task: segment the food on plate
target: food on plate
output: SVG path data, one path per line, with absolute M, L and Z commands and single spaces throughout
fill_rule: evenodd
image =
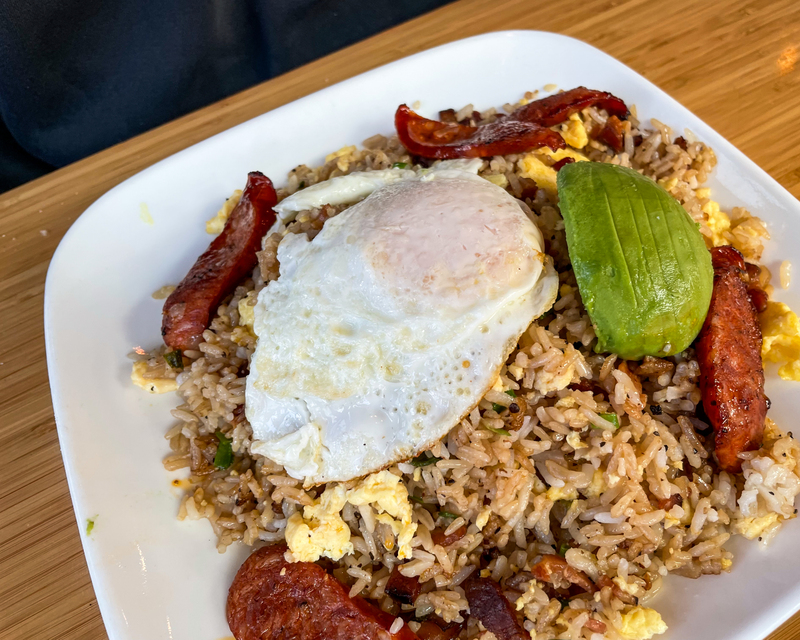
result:
M 255 267 L 225 285 L 223 297 L 210 304 L 202 286 L 183 287 L 186 302 L 210 308 L 207 319 L 191 323 L 192 342 L 171 342 L 136 361 L 134 382 L 153 392 L 177 387 L 182 403 L 174 411 L 165 468 L 188 472 L 178 518 L 209 520 L 221 552 L 236 541 L 260 548 L 245 562 L 231 587 L 227 615 L 235 637 L 400 637 L 436 640 L 498 638 L 646 640 L 668 628 L 651 601 L 670 574 L 692 578 L 730 571 L 735 564 L 727 543 L 735 534 L 767 544 L 796 512 L 793 502 L 800 491 L 800 446 L 765 414 L 755 318 L 763 328 L 762 358 L 781 363 L 780 375 L 800 377 L 800 323 L 790 309 L 771 298 L 770 271 L 759 262 L 769 232 L 744 208 L 723 209 L 704 185 L 715 164 L 714 152 L 688 132 L 679 136 L 658 120 L 641 121 L 634 110 L 607 93 L 580 88 L 540 99 L 528 93 L 518 104 L 479 112 L 472 106 L 441 111 L 438 123 L 399 109 L 398 136 L 379 136 L 331 153 L 320 167 L 297 166 L 267 208 L 275 220 L 247 257 Z M 230 197 L 209 227 L 226 238 L 248 190 Z M 735 415 L 735 430 L 715 419 Z M 741 397 L 752 398 L 750 411 L 740 412 Z M 746 374 L 733 380 L 729 365 Z
M 254 433 L 250 451 L 270 458 L 307 484 L 358 478 L 426 451 L 468 413 L 493 385 L 504 362 L 531 321 L 550 309 L 557 295 L 558 279 L 549 257 L 545 256 L 542 235 L 515 199 L 503 189 L 472 173 L 455 169 L 433 172 L 382 186 L 326 223 L 314 240 L 292 233 L 278 246 L 280 277 L 260 294 L 254 309 L 254 331 L 258 340 L 247 381 L 246 416 Z
M 490 157 L 495 155 L 518 153 L 545 146 L 554 151 L 566 148 L 563 136 L 547 128 L 560 124 L 582 109 L 596 105 L 606 110 L 614 116 L 625 119 L 629 112 L 623 101 L 606 92 L 590 90 L 582 86 L 568 91 L 556 94 L 521 106 L 507 115 L 496 117 L 493 121 L 475 126 L 456 122 L 445 122 L 426 119 L 415 113 L 405 105 L 399 106 L 395 116 L 395 125 L 400 141 L 409 152 L 424 158 L 447 158 Z
M 251 172 L 248 176 L 247 186 L 227 221 L 222 232 L 211 244 L 207 251 L 200 256 L 187 275 L 167 299 L 163 309 L 162 336 L 169 347 L 183 350 L 197 347 L 214 311 L 225 296 L 252 270 L 256 263 L 256 254 L 262 238 L 275 221 L 275 214 L 272 208 L 277 202 L 275 191 L 270 180 L 259 172 Z
M 470 609 L 470 614 L 476 617 L 487 630 L 493 633 L 498 640 L 527 640 L 531 637 L 525 630 L 519 620 L 513 607 L 503 593 L 499 584 L 490 578 L 477 577 L 473 575 L 464 582 L 464 590 Z
M 714 272 L 713 295 L 710 308 L 696 345 L 700 373 L 699 384 L 706 414 L 715 433 L 714 454 L 721 468 L 730 472 L 739 472 L 742 465 L 741 453 L 760 448 L 769 401 L 764 392 L 764 375 L 761 355 L 762 337 L 757 312 L 748 292 L 746 267 L 742 255 L 733 247 L 724 246 L 711 249 Z
M 239 570 L 229 590 L 226 611 L 228 623 L 237 640 L 282 640 L 288 638 L 303 638 L 325 640 L 412 640 L 416 638 L 401 618 L 396 626 L 396 618 L 358 597 L 351 598 L 343 585 L 317 564 L 302 562 L 287 562 L 284 557 L 285 547 L 280 544 L 261 548 L 250 556 Z
M 664 357 L 684 351 L 699 333 L 709 307 L 713 278 L 710 255 L 700 232 L 684 208 L 664 188 L 632 169 L 604 163 L 581 162 L 566 166 L 558 174 L 559 205 L 564 221 L 569 255 L 582 299 L 597 334 L 596 352 L 613 352 L 622 358 L 638 360 L 645 356 Z

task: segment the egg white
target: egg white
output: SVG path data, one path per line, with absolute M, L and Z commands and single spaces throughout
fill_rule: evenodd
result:
M 251 453 L 263 455 L 283 465 L 289 474 L 310 484 L 360 477 L 417 454 L 445 435 L 480 399 L 495 380 L 497 372 L 530 322 L 552 306 L 557 293 L 558 277 L 545 255 L 540 232 L 508 193 L 471 172 L 447 167 L 389 183 L 327 222 L 312 242 L 305 235 L 288 234 L 279 246 L 280 277 L 261 291 L 254 312 L 254 329 L 259 339 L 246 386 L 246 414 L 254 432 Z

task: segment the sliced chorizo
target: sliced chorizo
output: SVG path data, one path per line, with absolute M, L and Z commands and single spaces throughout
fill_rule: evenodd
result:
M 221 234 L 213 240 L 208 249 L 201 255 L 181 282 L 164 303 L 162 321 L 162 335 L 165 343 L 172 349 L 195 349 L 201 341 L 203 332 L 208 326 L 211 318 L 220 303 L 255 266 L 257 262 L 256 252 L 261 248 L 261 240 L 275 221 L 276 215 L 273 208 L 277 202 L 276 192 L 269 178 L 258 172 L 251 172 L 239 202 L 231 213 Z
M 360 598 L 350 598 L 344 586 L 317 564 L 305 562 L 286 562 L 285 557 L 286 545 L 272 545 L 260 549 L 247 558 L 239 570 L 229 590 L 226 612 L 228 624 L 236 640 L 414 640 L 418 637 L 404 624 L 395 635 L 388 632 L 396 618 Z
M 464 582 L 463 586 L 470 610 L 470 615 L 477 617 L 487 630 L 491 631 L 499 640 L 530 640 L 530 636 L 521 625 L 514 609 L 503 593 L 499 585 L 489 578 L 478 577 L 473 575 Z
M 764 374 L 761 356 L 762 337 L 757 312 L 748 292 L 745 264 L 741 254 L 730 245 L 711 249 L 714 272 L 714 283 L 709 311 L 696 343 L 696 348 L 700 371 L 699 383 L 704 410 L 715 432 L 715 455 L 721 469 L 731 472 L 740 472 L 742 462 L 738 454 L 759 448 L 762 440 L 768 403 L 764 390 Z

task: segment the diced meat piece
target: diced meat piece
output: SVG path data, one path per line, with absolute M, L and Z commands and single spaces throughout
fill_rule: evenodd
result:
M 425 158 L 444 159 L 478 157 L 488 157 L 513 153 L 518 153 L 545 146 L 555 150 L 565 148 L 565 143 L 559 134 L 537 124 L 505 118 L 482 126 L 473 126 L 430 120 L 418 115 L 404 104 L 397 108 L 395 119 L 395 126 L 401 143 L 411 153 Z
M 618 153 L 622 151 L 624 147 L 624 134 L 625 130 L 623 121 L 612 115 L 608 119 L 603 127 L 595 137 L 599 141 L 607 145 Z
M 634 596 L 621 589 L 612 579 L 605 575 L 603 575 L 598 580 L 597 586 L 599 589 L 610 588 L 614 597 L 626 604 L 633 605 L 638 604 L 638 599 Z
M 439 528 L 435 528 L 431 533 L 432 540 L 435 544 L 446 547 L 462 539 L 467 533 L 467 526 L 461 526 L 455 531 L 446 536 L 443 529 Z
M 395 565 L 385 586 L 385 590 L 388 595 L 395 600 L 401 603 L 409 605 L 413 605 L 420 593 L 422 585 L 417 577 L 405 577 L 400 571 L 400 565 Z
M 521 188 L 520 197 L 522 200 L 529 199 L 534 199 L 538 191 L 538 187 L 536 183 L 533 179 L 525 177 L 520 177 L 519 180 Z
M 625 103 L 620 99 L 607 92 L 588 89 L 582 86 L 534 101 L 516 110 L 509 116 L 521 120 L 535 123 L 548 127 L 559 124 L 567 120 L 571 115 L 591 106 L 596 106 L 605 110 L 612 116 L 625 120 L 629 116 L 629 111 Z
M 769 298 L 768 295 L 761 286 L 760 278 L 761 268 L 757 265 L 750 263 L 746 263 L 746 277 L 748 288 L 748 293 L 753 304 L 759 314 L 766 310 Z
M 536 579 L 553 584 L 557 588 L 563 588 L 568 583 L 572 584 L 589 593 L 595 593 L 596 587 L 586 574 L 570 566 L 566 560 L 560 556 L 551 554 L 545 554 L 541 559 L 532 569 L 532 573 Z
M 165 343 L 172 349 L 195 349 L 200 343 L 202 336 L 219 304 L 256 265 L 257 261 L 256 253 L 261 249 L 261 240 L 275 221 L 276 215 L 273 208 L 277 202 L 276 192 L 269 178 L 258 172 L 251 172 L 248 176 L 247 184 L 239 202 L 231 213 L 221 234 L 213 240 L 209 247 L 197 260 L 188 273 L 166 301 L 163 309 L 162 334 Z
M 574 163 L 575 159 L 571 157 L 565 157 L 560 160 L 556 161 L 552 166 L 555 171 L 559 171 L 562 167 L 568 164 Z
M 679 136 L 674 139 L 673 143 L 681 148 L 681 149 L 686 150 L 688 149 L 688 145 L 686 140 L 683 136 Z
M 674 364 L 667 360 L 650 356 L 645 356 L 640 364 L 635 369 L 635 373 L 639 376 L 645 376 L 660 375 L 664 373 L 672 371 L 674 368 Z
M 696 343 L 696 348 L 700 371 L 699 383 L 705 412 L 715 432 L 715 455 L 720 467 L 728 472 L 740 472 L 741 466 L 740 453 L 760 448 L 768 404 L 764 389 L 764 374 L 761 356 L 762 337 L 757 312 L 749 296 L 745 279 L 746 267 L 741 255 L 734 247 L 724 246 L 711 249 L 714 272 L 714 285 L 709 311 Z
M 404 624 L 396 635 L 388 632 L 396 618 L 360 598 L 350 598 L 345 588 L 317 564 L 304 562 L 290 563 L 285 560 L 286 546 L 272 545 L 258 550 L 247 559 L 239 570 L 229 590 L 226 612 L 228 624 L 236 640 L 387 640 L 414 640 L 418 637 Z
M 677 493 L 672 495 L 666 499 L 658 499 L 657 502 L 658 508 L 668 512 L 675 506 L 680 505 L 683 499 L 681 494 Z
M 590 617 L 584 625 L 584 627 L 588 629 L 594 633 L 605 633 L 607 627 L 605 623 L 599 620 Z
M 529 640 L 530 636 L 523 628 L 512 605 L 503 594 L 499 585 L 491 579 L 471 576 L 463 584 L 471 615 L 477 617 L 487 630 L 491 631 L 499 640 Z

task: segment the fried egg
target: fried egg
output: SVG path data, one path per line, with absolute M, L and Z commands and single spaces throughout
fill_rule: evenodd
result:
M 531 322 L 551 307 L 557 295 L 558 277 L 544 251 L 542 235 L 515 199 L 504 190 L 469 171 L 449 167 L 382 184 L 362 200 L 328 221 L 312 242 L 305 235 L 288 233 L 278 246 L 279 278 L 260 291 L 253 313 L 257 344 L 247 381 L 246 414 L 253 431 L 251 453 L 266 456 L 309 485 L 364 476 L 411 457 L 433 445 L 467 414 L 495 382 L 501 366 Z

